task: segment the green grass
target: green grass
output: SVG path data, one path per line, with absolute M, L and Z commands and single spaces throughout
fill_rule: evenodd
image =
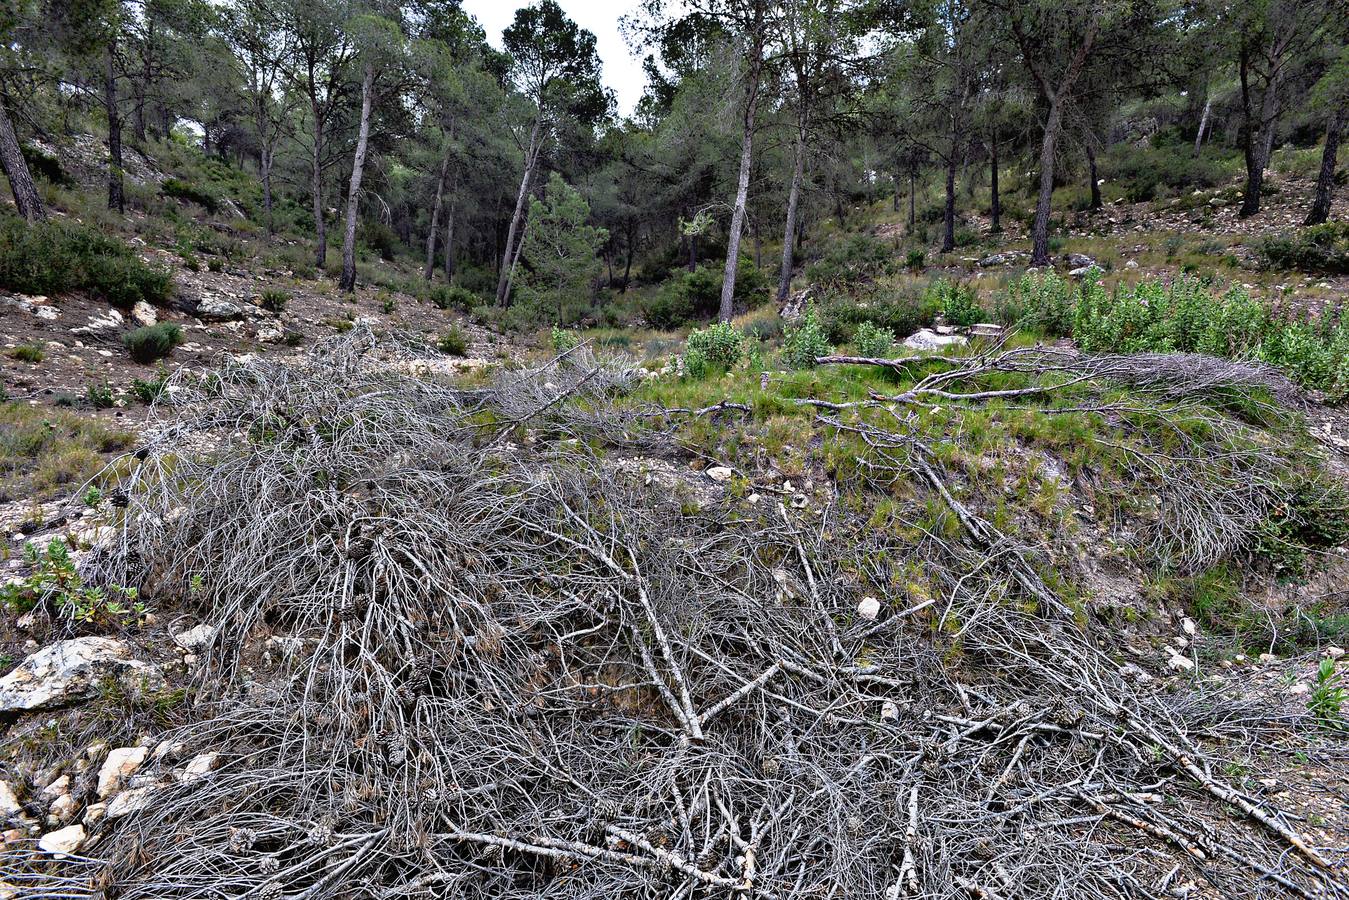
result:
M 73 490 L 97 473 L 105 463 L 107 456 L 130 449 L 135 439 L 131 432 L 110 426 L 104 420 L 64 410 L 39 408 L 17 403 L 0 404 L 0 501 L 23 499 L 44 501 Z

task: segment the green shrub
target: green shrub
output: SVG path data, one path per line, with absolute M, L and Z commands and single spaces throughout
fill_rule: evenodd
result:
M 382 300 L 381 307 L 384 314 L 388 315 L 394 313 L 398 307 L 397 299 L 392 296 L 387 296 Z
M 812 305 L 806 311 L 798 323 L 786 329 L 782 357 L 784 364 L 791 368 L 801 369 L 815 367 L 817 357 L 827 355 L 831 349 L 828 334 L 815 309 Z
M 921 249 L 913 249 L 907 252 L 905 263 L 905 267 L 912 270 L 922 269 L 925 264 L 925 251 Z
M 152 363 L 169 355 L 175 347 L 182 343 L 184 338 L 180 327 L 173 323 L 160 323 L 155 325 L 138 328 L 123 335 L 123 343 L 132 359 L 141 363 Z
M 33 343 L 19 345 L 7 351 L 7 355 L 18 361 L 39 364 L 45 360 L 45 352 L 41 345 Z
M 647 303 L 643 312 L 648 322 L 657 329 L 671 329 L 696 321 L 708 319 L 718 314 L 724 271 L 721 267 L 701 266 L 691 272 L 685 272 L 665 284 Z M 770 293 L 768 276 L 742 256 L 732 299 L 737 308 L 753 308 L 768 300 Z
M 1041 277 L 1028 272 L 1009 284 L 995 303 L 994 319 L 1002 325 L 1034 329 L 1050 337 L 1068 336 L 1072 333 L 1074 293 L 1073 284 L 1050 270 Z
M 463 356 L 467 353 L 468 341 L 462 330 L 456 325 L 452 325 L 450 329 L 438 338 L 436 346 L 441 353 L 452 356 Z
M 898 336 L 907 336 L 932 323 L 937 308 L 935 298 L 928 293 L 917 289 L 896 290 L 881 288 L 864 297 L 855 299 L 846 295 L 836 295 L 825 298 L 818 306 L 820 318 L 830 341 L 836 344 L 847 343 L 855 340 L 856 329 L 864 322 L 889 330 Z
M 398 235 L 390 226 L 378 221 L 365 221 L 360 224 L 360 242 L 366 247 L 375 252 L 384 260 L 391 261 L 395 258 L 397 246 L 401 243 Z
M 1295 232 L 1267 238 L 1259 247 L 1262 259 L 1268 267 L 1332 274 L 1349 274 L 1349 222 L 1330 222 L 1325 224 L 1303 228 Z
M 212 194 L 180 178 L 168 178 L 160 186 L 161 192 L 164 196 L 196 203 L 213 215 L 219 211 L 220 201 Z
M 284 290 L 273 288 L 269 288 L 262 291 L 260 301 L 262 308 L 275 314 L 280 314 L 285 310 L 291 298 L 290 294 Z
M 550 345 L 553 351 L 558 354 L 564 353 L 580 345 L 580 337 L 574 330 L 561 328 L 553 325 L 550 335 Z
M 74 187 L 77 183 L 63 168 L 56 158 L 35 147 L 29 146 L 22 146 L 21 152 L 31 172 L 43 178 L 54 185 L 65 187 Z
M 449 285 L 437 284 L 432 287 L 429 295 L 432 302 L 436 307 L 442 310 L 457 310 L 466 313 L 480 302 L 480 298 L 472 292 L 458 285 Z
M 684 367 L 687 375 L 694 378 L 702 378 L 715 371 L 726 371 L 742 359 L 745 340 L 744 335 L 729 323 L 719 322 L 702 329 L 693 331 L 687 339 L 684 357 Z
M 105 382 L 93 382 L 87 386 L 86 397 L 90 405 L 96 409 L 106 409 L 115 406 L 115 401 L 111 387 Z
M 853 342 L 858 355 L 866 357 L 881 358 L 888 356 L 892 351 L 896 341 L 894 332 L 888 328 L 880 328 L 868 321 L 860 323 L 856 330 Z
M 892 245 L 870 234 L 853 234 L 831 244 L 822 257 L 806 268 L 806 277 L 811 283 L 831 288 L 848 289 L 860 283 L 873 280 L 892 271 L 895 264 L 895 251 Z
M 979 306 L 975 289 L 971 286 L 943 279 L 932 287 L 939 308 L 948 325 L 959 327 L 967 327 L 981 321 L 984 314 Z
M 142 404 L 149 405 L 157 401 L 163 394 L 167 385 L 169 374 L 162 366 L 155 377 L 149 380 L 143 380 L 139 378 L 134 378 L 131 387 L 131 392 Z
M 68 221 L 53 221 L 30 225 L 14 216 L 0 216 L 0 287 L 26 294 L 60 294 L 80 290 L 120 307 L 128 309 L 141 299 L 155 305 L 166 301 L 171 293 L 171 280 L 167 272 L 148 266 L 126 245 L 91 228 Z

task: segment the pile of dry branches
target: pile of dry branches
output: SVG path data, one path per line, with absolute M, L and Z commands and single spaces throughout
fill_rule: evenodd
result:
M 1226 784 L 1188 734 L 1223 722 L 1134 691 L 1042 582 L 1034 563 L 966 509 L 967 541 L 932 535 L 920 548 L 941 591 L 918 603 L 884 594 L 873 618 L 863 585 L 889 585 L 888 538 L 831 513 L 806 525 L 781 508 L 753 523 L 682 513 L 674 500 L 619 475 L 587 447 L 611 395 L 631 382 L 621 370 L 570 356 L 471 393 L 401 374 L 358 333 L 292 364 L 256 360 L 228 365 L 208 378 L 175 375 L 171 403 L 125 490 L 125 528 L 116 550 L 97 561 L 111 579 L 142 584 L 161 606 L 181 605 L 217 630 L 197 677 L 196 721 L 176 735 L 192 751 L 218 751 L 222 764 L 207 777 L 161 788 L 147 809 L 113 823 L 96 848 L 99 888 L 125 900 L 215 900 L 229 897 L 681 898 L 1174 897 L 1193 881 L 1224 897 L 1349 896 L 1339 875 L 1278 811 Z M 521 447 L 511 437 L 543 419 L 552 439 Z M 943 477 L 903 456 L 918 482 L 938 494 Z M 867 440 L 882 451 L 902 437 L 868 425 Z

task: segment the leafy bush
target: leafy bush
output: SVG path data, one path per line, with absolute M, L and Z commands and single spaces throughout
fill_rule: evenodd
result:
M 847 289 L 860 283 L 873 280 L 892 271 L 895 264 L 895 251 L 893 247 L 877 237 L 867 234 L 853 234 L 833 243 L 819 260 L 807 267 L 806 276 L 811 283 L 826 287 Z
M 875 291 L 872 296 L 854 299 L 845 295 L 837 295 L 825 298 L 818 308 L 821 320 L 830 341 L 837 344 L 853 341 L 858 327 L 865 322 L 887 329 L 899 336 L 907 336 L 932 323 L 936 310 L 935 298 L 928 293 L 918 290 L 887 290 Z
M 174 323 L 159 323 L 152 326 L 141 327 L 129 332 L 123 336 L 123 343 L 132 359 L 141 363 L 151 363 L 169 355 L 175 347 L 184 341 L 182 329 Z
M 994 319 L 1002 325 L 1029 328 L 1051 337 L 1060 337 L 1072 334 L 1074 293 L 1073 284 L 1050 270 L 1040 277 L 1027 272 L 1019 279 L 1010 283 L 995 303 Z
M 213 215 L 219 211 L 220 201 L 212 194 L 182 179 L 176 178 L 169 178 L 162 183 L 160 189 L 164 196 L 192 202 L 201 206 Z
M 105 382 L 94 382 L 87 385 L 86 396 L 89 403 L 94 409 L 107 409 L 115 405 L 115 401 L 111 387 Z
M 68 221 L 53 221 L 31 225 L 12 216 L 1 216 L 0 221 L 0 286 L 26 294 L 58 294 L 82 290 L 122 308 L 129 308 L 141 300 L 156 304 L 166 301 L 171 293 L 171 281 L 167 272 L 148 266 L 124 244 L 91 228 Z
M 399 236 L 390 226 L 378 221 L 363 221 L 360 226 L 360 242 L 366 247 L 375 252 L 384 260 L 391 261 L 395 258 L 397 247 L 400 242 Z
M 31 172 L 43 178 L 54 185 L 65 187 L 74 187 L 77 183 L 62 167 L 58 159 L 35 147 L 29 146 L 21 146 L 21 152 Z
M 647 304 L 644 310 L 645 317 L 652 326 L 659 329 L 671 329 L 696 321 L 709 319 L 718 313 L 724 273 L 723 269 L 711 266 L 700 266 L 692 272 L 685 272 L 665 284 Z M 770 294 L 769 277 L 742 256 L 733 296 L 736 307 L 753 308 L 768 300 Z
M 573 349 L 579 345 L 581 337 L 573 330 L 553 326 L 550 335 L 550 346 L 554 352 L 560 354 Z
M 912 270 L 922 269 L 925 264 L 925 251 L 921 249 L 912 249 L 906 254 L 905 267 Z
M 466 312 L 480 303 L 480 298 L 472 292 L 458 285 L 449 285 L 437 284 L 430 289 L 430 299 L 435 306 L 442 310 L 455 310 Z
M 18 361 L 39 364 L 45 359 L 45 352 L 41 345 L 33 343 L 19 345 L 7 351 L 7 355 Z
M 685 373 L 694 378 L 702 378 L 715 371 L 731 369 L 743 356 L 745 336 L 730 323 L 718 322 L 704 329 L 692 331 L 687 339 L 684 357 Z
M 1265 264 L 1271 268 L 1290 269 L 1331 274 L 1349 274 L 1349 222 L 1331 222 L 1322 225 L 1307 227 L 1295 232 L 1267 238 L 1260 246 L 1260 253 Z
M 262 291 L 260 301 L 262 308 L 272 313 L 279 314 L 283 312 L 291 299 L 291 295 L 282 289 L 269 288 Z
M 25 555 L 33 571 L 27 578 L 10 583 L 0 590 L 0 608 L 12 611 L 29 610 L 41 604 L 65 620 L 69 626 L 84 631 L 104 630 L 123 624 L 129 617 L 142 615 L 144 608 L 138 601 L 136 589 L 113 586 L 108 590 L 87 586 L 78 572 L 66 544 L 54 538 L 43 551 L 31 543 L 25 545 Z
M 799 369 L 815 367 L 817 357 L 827 355 L 831 349 L 828 334 L 815 309 L 812 305 L 806 311 L 798 323 L 786 329 L 783 351 L 783 361 L 787 366 Z
M 463 356 L 467 353 L 468 342 L 466 337 L 458 326 L 454 325 L 437 340 L 437 349 L 444 354 L 454 356 Z
M 131 392 L 142 404 L 149 405 L 157 401 L 164 392 L 168 382 L 168 371 L 161 367 L 155 377 L 149 380 L 143 380 L 139 378 L 134 378 L 131 387 Z
M 1317 722 L 1325 726 L 1342 728 L 1345 724 L 1343 711 L 1347 695 L 1333 659 L 1323 658 L 1319 664 L 1314 686 L 1308 699 L 1308 711 Z
M 895 335 L 893 331 L 887 328 L 880 328 L 868 321 L 860 323 L 856 330 L 853 342 L 858 355 L 867 357 L 882 358 L 889 355 L 895 344 Z
M 948 325 L 960 327 L 967 327 L 982 320 L 984 311 L 979 307 L 976 290 L 971 286 L 943 279 L 932 287 L 939 308 Z

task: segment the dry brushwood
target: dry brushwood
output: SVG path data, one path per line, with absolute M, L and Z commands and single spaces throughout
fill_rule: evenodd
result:
M 100 889 L 125 900 L 219 900 L 223 898 L 744 898 L 1167 897 L 1177 869 L 1224 897 L 1349 897 L 1340 873 L 1278 811 L 1222 782 L 1180 711 L 1158 696 L 1136 694 L 1072 618 L 1036 615 L 1044 585 L 1014 548 L 929 537 L 919 549 L 941 593 L 917 604 L 897 591 L 874 622 L 856 613 L 862 583 L 890 585 L 887 536 L 834 515 L 799 523 L 784 512 L 751 522 L 682 515 L 676 503 L 614 473 L 579 440 L 624 382 L 590 359 L 556 360 L 543 372 L 509 374 L 494 387 L 471 393 L 402 375 L 356 333 L 290 365 L 259 360 L 228 365 L 206 379 L 177 375 L 158 432 L 131 481 L 121 541 L 98 565 L 218 628 L 196 680 L 195 721 L 174 738 L 222 757 L 207 777 L 162 786 L 146 809 L 112 822 L 94 849 Z M 53 865 L 32 863 L 23 883 L 32 896 L 85 897 Z M 539 416 L 556 439 L 523 448 L 498 436 Z M 868 426 L 878 470 L 904 436 Z M 284 637 L 270 662 L 256 653 L 268 634 Z

